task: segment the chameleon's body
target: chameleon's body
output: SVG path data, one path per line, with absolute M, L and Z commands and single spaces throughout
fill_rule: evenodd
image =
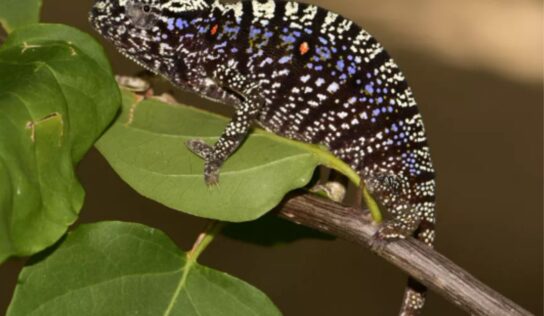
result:
M 366 187 L 391 215 L 392 219 L 386 222 L 379 231 L 378 238 L 387 239 L 402 238 L 413 234 L 431 246 L 434 238 L 435 181 L 423 124 L 411 91 L 398 67 L 375 39 L 350 20 L 316 6 L 292 2 L 262 1 L 257 0 L 227 4 L 214 0 L 98 0 L 91 13 L 91 21 L 97 30 L 114 43 L 120 51 L 146 68 L 167 78 L 177 86 L 235 107 L 235 115 L 220 139 L 213 147 L 195 139 L 187 144 L 191 149 L 206 160 L 204 175 L 208 185 L 217 182 L 220 166 L 240 145 L 254 121 L 274 133 L 304 142 L 324 145 L 335 155 L 351 166 L 362 178 Z M 406 294 L 403 311 L 415 313 L 423 304 L 423 296 L 416 287 Z

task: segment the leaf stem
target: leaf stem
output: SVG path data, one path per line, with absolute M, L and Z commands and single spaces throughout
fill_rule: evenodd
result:
M 382 221 L 383 217 L 377 202 L 375 200 L 364 185 L 360 186 L 361 179 L 357 173 L 347 164 L 335 156 L 326 149 L 321 146 L 303 143 L 291 140 L 286 140 L 292 142 L 296 146 L 301 147 L 306 150 L 311 152 L 317 156 L 321 164 L 327 167 L 335 170 L 346 176 L 349 180 L 360 188 L 362 188 L 364 201 L 368 208 L 374 221 L 378 223 Z M 273 138 L 280 138 L 280 136 L 273 134 L 266 134 Z
M 224 228 L 226 224 L 225 222 L 217 221 L 210 221 L 203 232 L 199 235 L 192 248 L 187 255 L 187 259 L 193 262 L 195 262 L 201 254 L 220 232 Z

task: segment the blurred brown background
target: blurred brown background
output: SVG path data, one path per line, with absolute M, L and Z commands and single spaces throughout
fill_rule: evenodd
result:
M 438 250 L 489 285 L 537 315 L 543 314 L 543 219 L 542 130 L 543 108 L 542 73 L 542 2 L 538 0 L 388 0 L 315 0 L 309 1 L 348 16 L 377 36 L 401 66 L 410 82 L 423 113 L 438 174 Z M 202 263 L 242 278 L 266 292 L 286 315 L 396 315 L 406 277 L 392 266 L 366 250 L 344 241 L 303 240 L 287 245 L 270 248 L 219 238 L 202 257 Z M 188 249 L 206 221 L 171 210 L 139 196 L 120 180 L 95 150 L 80 164 L 79 175 L 87 191 L 87 201 L 79 222 L 117 219 L 144 223 L 164 230 L 183 248 Z M 86 17 L 93 0 L 48 0 L 43 4 L 43 21 L 70 24 L 91 33 Z M 0 267 L 0 313 L 6 310 L 23 260 L 12 260 Z M 431 292 L 425 315 L 463 315 L 461 311 Z M 135 74 L 139 68 L 106 46 L 116 73 Z M 184 103 L 222 108 L 192 96 L 177 94 L 178 99 Z

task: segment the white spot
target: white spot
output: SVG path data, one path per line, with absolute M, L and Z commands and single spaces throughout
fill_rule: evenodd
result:
M 328 86 L 327 91 L 332 94 L 333 93 L 337 91 L 338 91 L 339 87 L 338 83 L 334 82 L 332 83 Z
M 285 14 L 288 18 L 289 17 L 296 14 L 298 11 L 299 4 L 295 2 L 287 2 L 286 5 L 285 10 Z
M 275 7 L 275 3 L 273 0 L 269 0 L 263 3 L 257 0 L 252 1 L 254 20 L 253 18 L 253 23 L 254 23 L 264 18 L 264 19 L 269 20 L 273 18 L 274 16 Z

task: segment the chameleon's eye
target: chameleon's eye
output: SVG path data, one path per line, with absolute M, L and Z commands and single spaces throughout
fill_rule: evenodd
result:
M 128 16 L 134 25 L 139 28 L 144 29 L 150 29 L 155 25 L 157 21 L 157 17 L 155 15 L 152 11 L 152 7 L 149 5 L 144 5 L 137 3 L 132 2 L 128 2 L 126 6 L 126 11 Z

